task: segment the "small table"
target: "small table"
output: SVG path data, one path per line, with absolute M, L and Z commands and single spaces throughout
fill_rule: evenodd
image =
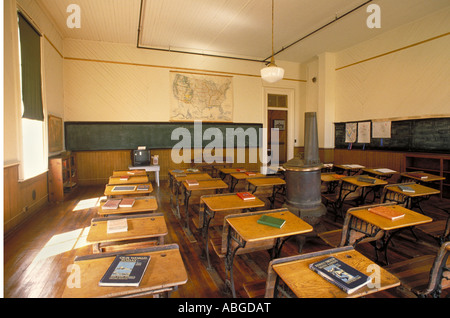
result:
M 159 176 L 160 166 L 158 165 L 140 166 L 135 166 L 129 165 L 128 169 L 129 168 L 131 170 L 139 170 L 143 169 L 147 172 L 155 172 L 155 180 L 157 184 L 158 188 L 160 184 L 159 180 Z
M 229 174 L 231 178 L 230 183 L 230 192 L 234 192 L 236 186 L 240 180 L 245 180 L 251 178 L 258 178 L 267 177 L 264 174 L 256 172 L 235 172 Z
M 75 269 L 79 276 L 80 287 L 72 286 L 67 283 L 62 295 L 63 298 L 96 298 L 100 297 L 104 298 L 117 297 L 137 297 L 147 295 L 153 295 L 156 297 L 163 295 L 169 296 L 171 292 L 187 282 L 188 278 L 187 273 L 177 244 L 171 244 L 142 249 L 130 250 L 111 253 L 95 254 L 78 257 L 74 260 Z M 151 257 L 139 287 L 100 287 L 98 283 L 113 261 L 116 255 L 147 255 Z M 70 277 L 66 279 L 69 281 Z
M 199 224 L 202 224 L 202 228 L 205 241 L 205 251 L 207 258 L 208 265 L 208 269 L 211 269 L 209 254 L 209 245 L 208 232 L 211 221 L 215 218 L 216 213 L 223 212 L 223 213 L 238 210 L 250 210 L 256 208 L 264 207 L 265 203 L 258 198 L 250 200 L 244 200 L 239 197 L 234 193 L 225 193 L 227 194 L 206 195 L 201 197 L 201 200 L 204 204 L 204 209 L 199 214 Z
M 218 169 L 218 177 L 220 177 L 223 181 L 226 177 L 226 176 L 232 173 L 241 172 L 246 172 L 247 170 L 243 168 L 236 168 L 224 167 L 226 168 L 222 168 Z
M 272 208 L 274 207 L 275 199 L 277 193 L 284 190 L 286 184 L 285 180 L 282 179 L 277 177 L 265 177 L 263 178 L 253 178 L 247 179 L 248 185 L 248 190 L 250 191 L 252 185 L 254 188 L 252 192 L 253 193 L 255 193 L 258 188 L 263 187 L 272 187 L 272 195 L 269 199 Z
M 151 183 L 147 183 L 145 184 L 121 185 L 106 185 L 104 193 L 108 198 L 112 197 L 121 196 L 128 196 L 145 195 L 149 195 L 153 190 L 152 184 Z M 114 190 L 116 186 L 117 187 L 123 187 L 126 186 L 134 186 L 135 188 L 134 190 L 118 191 Z M 137 190 L 138 185 L 143 185 L 148 186 L 148 190 Z
M 406 208 L 412 209 L 418 207 L 421 212 L 424 213 L 420 205 L 421 201 L 428 200 L 431 195 L 435 195 L 440 193 L 440 191 L 433 188 L 427 187 L 423 185 L 414 183 L 409 183 L 406 185 L 414 190 L 414 192 L 409 192 L 403 191 L 396 185 L 386 187 L 386 191 L 390 191 L 401 194 L 407 197 Z
M 107 246 L 116 246 L 133 242 L 138 242 L 138 244 L 149 241 L 149 239 L 157 239 L 159 245 L 164 244 L 164 238 L 168 233 L 168 232 L 163 213 L 152 213 L 154 214 L 149 214 L 126 216 L 117 216 L 97 218 L 92 219 L 90 229 L 87 238 L 87 242 L 93 244 L 93 253 L 101 253 L 103 248 Z M 107 233 L 107 223 L 112 220 L 123 219 L 123 218 L 127 219 L 128 227 L 128 231 L 113 233 Z
M 228 284 L 232 292 L 233 297 L 236 298 L 233 276 L 233 265 L 234 257 L 240 248 L 245 248 L 247 244 L 255 243 L 272 239 L 276 241 L 272 250 L 272 259 L 278 257 L 281 251 L 282 246 L 286 240 L 293 236 L 310 232 L 313 230 L 313 227 L 286 209 L 280 209 L 280 210 L 252 212 L 241 216 L 239 215 L 226 219 L 228 224 L 227 245 L 227 250 L 225 258 L 225 268 L 229 276 Z M 274 217 L 283 219 L 286 221 L 283 227 L 279 228 L 274 227 L 257 223 L 257 221 L 264 213 Z
M 381 248 L 375 245 L 376 251 L 384 251 L 385 257 L 385 263 L 388 264 L 387 249 L 390 241 L 395 234 L 404 229 L 427 223 L 432 222 L 431 218 L 398 205 L 388 205 L 391 207 L 404 213 L 405 213 L 405 216 L 396 220 L 391 220 L 384 217 L 368 211 L 368 207 L 355 208 L 347 210 L 350 217 L 344 226 L 348 226 L 347 235 L 344 245 L 355 245 L 360 241 L 368 237 L 376 237 L 380 235 L 380 231 L 384 231 L 384 234 L 380 240 L 381 242 Z M 350 238 L 351 230 L 364 234 L 363 236 L 355 240 Z M 378 252 L 376 255 L 378 262 Z
M 100 202 L 100 206 L 97 213 L 101 216 L 104 216 L 120 214 L 127 214 L 144 212 L 155 211 L 158 209 L 157 199 L 153 196 L 150 197 L 138 197 L 134 198 L 135 202 L 132 207 L 119 207 L 116 209 L 107 209 L 103 210 L 102 208 L 106 201 L 105 199 Z
M 146 175 L 130 175 L 126 174 L 127 178 L 128 179 L 123 179 L 122 176 L 111 176 L 109 179 L 108 184 L 114 185 L 127 184 L 131 184 L 148 183 L 149 181 L 148 176 Z
M 415 171 L 413 172 L 407 172 L 401 173 L 401 178 L 402 178 L 401 182 L 413 181 L 417 182 L 425 182 L 425 183 L 445 180 L 445 177 L 435 175 L 427 173 L 420 171 Z
M 189 233 L 189 200 L 193 191 L 217 190 L 216 192 L 225 190 L 229 186 L 222 180 L 218 178 L 208 180 L 197 180 L 199 185 L 188 185 L 185 180 L 183 182 L 185 197 L 185 228 Z
M 400 285 L 399 279 L 381 267 L 375 264 L 369 259 L 356 251 L 351 247 L 348 246 L 339 248 L 332 249 L 289 257 L 276 259 L 272 261 L 269 267 L 268 283 L 269 287 L 266 290 L 266 297 L 277 297 L 278 285 L 283 282 L 295 297 L 304 298 L 353 298 L 360 297 L 380 291 L 395 287 Z M 369 275 L 374 272 L 379 274 L 378 279 L 379 285 L 375 284 L 362 287 L 350 294 L 348 294 L 310 269 L 309 264 L 331 257 L 335 257 L 363 273 Z

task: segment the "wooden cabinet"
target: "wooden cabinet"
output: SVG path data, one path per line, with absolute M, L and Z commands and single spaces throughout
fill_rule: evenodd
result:
M 78 181 L 78 175 L 76 158 L 76 154 L 69 152 L 65 152 L 60 155 L 49 158 L 49 168 L 48 181 L 49 201 L 52 202 L 60 202 L 64 201 L 67 195 L 74 190 L 77 185 Z
M 405 171 L 423 171 L 428 173 L 445 177 L 445 180 L 440 181 L 435 183 L 439 185 L 439 189 L 441 192 L 441 198 L 443 197 L 450 198 L 450 155 L 442 154 L 406 154 L 404 163 Z

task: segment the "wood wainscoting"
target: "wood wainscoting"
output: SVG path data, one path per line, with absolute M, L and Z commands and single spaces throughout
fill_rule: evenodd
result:
M 127 170 L 131 162 L 131 150 L 112 150 L 110 151 L 77 151 L 78 179 L 79 185 L 103 185 L 107 183 L 109 178 L 114 170 Z M 158 155 L 160 170 L 160 180 L 164 180 L 168 179 L 168 171 L 172 169 L 183 169 L 191 167 L 191 163 L 182 163 L 178 164 L 173 162 L 171 158 L 171 149 L 151 149 L 151 155 Z M 240 167 L 250 170 L 259 170 L 260 164 L 258 151 L 258 162 L 254 163 L 249 163 L 249 156 L 250 150 L 245 148 L 246 163 L 241 164 L 237 162 L 238 148 L 234 152 L 234 162 L 233 166 Z M 151 172 L 149 175 L 150 180 L 154 181 L 154 176 Z
M 4 234 L 5 236 L 9 234 L 28 218 L 48 203 L 47 172 L 25 181 L 19 182 L 19 163 L 4 166 Z

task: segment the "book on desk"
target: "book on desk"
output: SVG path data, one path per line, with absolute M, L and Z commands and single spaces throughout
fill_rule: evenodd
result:
M 403 192 L 411 193 L 415 193 L 415 190 L 411 187 L 407 185 L 398 185 L 398 188 Z
M 271 216 L 264 214 L 257 220 L 257 223 L 261 224 L 266 225 L 277 228 L 282 228 L 286 221 L 283 219 Z
M 119 205 L 121 201 L 120 199 L 110 199 L 105 202 L 105 203 L 102 207 L 103 210 L 109 210 L 118 209 Z
M 236 195 L 240 198 L 245 201 L 250 200 L 255 200 L 256 197 L 250 193 L 248 192 L 237 192 Z
M 117 255 L 113 261 L 104 275 L 99 282 L 99 286 L 139 286 L 140 283 L 149 263 L 151 256 L 137 256 Z
M 357 181 L 364 182 L 368 183 L 373 184 L 377 181 L 376 180 L 375 178 L 371 178 L 367 176 L 363 175 L 357 177 Z
M 123 191 L 132 191 L 136 190 L 136 186 L 114 186 L 111 191 L 115 192 L 118 191 L 116 192 Z
M 309 268 L 318 274 L 344 291 L 349 294 L 366 285 L 371 281 L 371 278 L 345 263 L 335 257 L 331 256 L 323 260 L 310 264 Z
M 199 185 L 198 181 L 194 179 L 189 179 L 185 180 L 185 181 L 188 186 L 195 186 Z
M 376 207 L 373 207 L 368 209 L 368 211 L 376 214 L 391 220 L 396 220 L 404 217 L 405 213 L 400 210 L 394 208 L 389 206 L 380 206 Z
M 135 199 L 133 198 L 125 198 L 121 199 L 121 200 L 119 204 L 119 207 L 128 207 L 128 208 L 133 206 L 135 202 Z
M 145 191 L 149 190 L 149 185 L 138 185 L 136 189 L 136 190 L 141 191 Z

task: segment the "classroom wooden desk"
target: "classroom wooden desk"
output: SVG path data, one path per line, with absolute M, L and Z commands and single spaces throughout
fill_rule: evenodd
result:
M 227 194 L 206 195 L 201 197 L 201 203 L 205 209 L 201 209 L 199 215 L 199 226 L 201 223 L 201 227 L 205 241 L 205 253 L 207 257 L 208 269 L 211 269 L 209 254 L 209 242 L 208 233 L 211 222 L 215 217 L 217 213 L 232 213 L 238 210 L 249 210 L 257 208 L 264 207 L 265 203 L 256 197 L 252 200 L 243 200 L 234 193 L 225 193 Z
M 401 173 L 401 182 L 416 181 L 414 182 L 425 183 L 440 181 L 445 180 L 445 177 L 440 176 L 427 173 L 420 171 L 416 171 L 412 172 L 407 172 Z
M 153 190 L 152 184 L 151 183 L 148 183 L 144 184 L 123 185 L 111 185 L 107 184 L 105 188 L 104 195 L 105 195 L 109 198 L 121 196 L 130 196 L 149 195 Z M 131 190 L 123 191 L 114 191 L 115 186 L 116 187 L 122 187 L 125 186 L 135 186 L 135 189 L 130 191 Z M 147 185 L 149 189 L 145 190 L 136 190 L 139 185 Z
M 179 249 L 178 245 L 174 244 L 151 247 L 144 249 L 139 249 L 109 253 L 97 254 L 76 257 L 73 264 L 76 265 L 76 272 L 80 276 L 75 278 L 82 284 L 79 288 L 68 283 L 73 280 L 73 273 L 69 273 L 67 279 L 67 283 L 62 295 L 63 298 L 97 298 L 126 297 L 138 297 L 152 294 L 154 298 L 163 295 L 170 296 L 171 292 L 187 282 L 188 278 L 187 274 Z M 98 283 L 113 261 L 116 255 L 147 255 L 151 257 L 147 268 L 139 287 L 100 287 Z
M 175 187 L 174 189 L 175 184 L 174 180 L 176 175 L 183 176 L 189 174 L 197 173 L 201 173 L 201 171 L 197 169 L 172 169 L 168 171 L 169 180 L 170 198 L 170 204 L 172 208 L 172 210 L 174 209 L 173 202 L 173 196 L 176 192 Z
M 347 246 L 339 248 L 331 249 L 272 260 L 269 266 L 269 271 L 267 279 L 265 297 L 268 298 L 278 297 L 278 292 L 280 288 L 286 291 L 284 295 L 301 298 L 355 298 L 360 297 L 395 287 L 400 285 L 399 279 L 360 253 L 356 251 L 350 246 Z M 332 256 L 335 257 L 363 273 L 369 276 L 373 273 L 379 273 L 378 280 L 373 284 L 364 286 L 350 294 L 348 294 L 309 268 L 310 264 L 327 258 Z
M 339 173 L 347 174 L 348 176 L 353 175 L 359 172 L 360 170 L 365 168 L 366 167 L 358 164 L 338 164 L 340 165 L 335 165 L 334 164 L 333 169 Z
M 223 189 L 227 189 L 228 185 L 222 180 L 218 178 L 214 178 L 209 180 L 197 180 L 199 185 L 188 185 L 185 180 L 183 183 L 185 199 L 185 229 L 190 233 L 189 226 L 189 200 L 191 196 L 192 192 L 198 191 L 215 190 L 216 192 L 223 191 Z
M 107 202 L 104 200 L 100 201 L 100 205 L 97 213 L 101 216 L 115 215 L 120 214 L 129 214 L 145 212 L 156 211 L 158 208 L 157 199 L 153 196 L 144 197 L 134 197 L 135 201 L 132 207 L 119 207 L 116 209 L 102 209 L 103 205 Z
M 148 183 L 149 181 L 148 176 L 146 175 L 123 175 L 128 177 L 128 179 L 124 180 L 122 180 L 122 176 L 113 176 L 109 177 L 109 179 L 108 184 L 113 185 L 129 184 L 133 184 Z
M 321 183 L 326 184 L 326 189 L 327 187 L 326 193 L 333 193 L 337 186 L 341 178 L 345 177 L 345 175 L 338 174 L 333 172 L 330 172 L 326 173 L 321 173 Z
M 146 171 L 143 169 L 140 169 L 136 170 L 114 170 L 112 176 L 121 176 L 125 175 L 134 176 L 140 176 L 147 175 Z
M 235 168 L 225 167 L 227 168 L 222 168 L 218 169 L 218 177 L 222 179 L 222 180 L 226 180 L 225 179 L 229 174 L 233 173 L 242 172 L 246 172 L 247 170 L 243 168 Z
M 267 177 L 267 176 L 261 173 L 255 172 L 235 172 L 229 174 L 231 178 L 230 183 L 230 192 L 234 192 L 236 186 L 240 180 L 246 180 L 250 178 L 260 178 Z
M 373 213 L 368 210 L 368 207 L 353 208 L 348 210 L 349 218 L 347 218 L 343 226 L 348 228 L 344 245 L 356 245 L 357 243 L 365 238 L 382 236 L 378 241 L 380 245 L 375 244 L 376 252 L 376 258 L 378 263 L 378 251 L 384 251 L 385 257 L 385 263 L 388 264 L 387 252 L 389 243 L 394 235 L 403 230 L 408 228 L 427 223 L 432 222 L 431 218 L 398 205 L 387 205 L 406 214 L 405 216 L 396 220 L 391 220 Z M 357 239 L 353 238 L 356 236 L 350 234 L 353 230 L 364 235 Z
M 272 209 L 274 206 L 276 195 L 278 193 L 285 190 L 286 181 L 278 177 L 264 177 L 260 178 L 251 178 L 247 179 L 248 185 L 248 191 L 250 191 L 254 194 L 257 190 L 258 188 L 265 187 L 272 187 L 272 195 L 269 199 L 271 206 Z M 254 187 L 253 191 L 251 191 L 251 187 Z
M 129 165 L 128 169 L 129 168 L 131 170 L 139 170 L 144 169 L 146 173 L 149 172 L 154 172 L 155 174 L 155 180 L 158 187 L 159 187 L 160 184 L 159 179 L 160 166 L 159 165 L 155 165 L 137 166 Z
M 428 200 L 431 195 L 436 195 L 440 193 L 439 190 L 415 183 L 408 183 L 407 186 L 411 187 L 415 192 L 409 192 L 403 191 L 396 185 L 386 187 L 386 191 L 389 191 L 401 194 L 407 197 L 406 207 L 410 209 L 418 208 L 423 214 L 424 212 L 422 208 L 421 209 L 420 203 L 425 200 Z
M 168 233 L 168 232 L 163 213 L 155 213 L 151 214 L 136 215 L 122 216 L 117 216 L 97 218 L 92 219 L 90 229 L 86 241 L 93 245 L 93 253 L 101 253 L 105 247 L 114 246 L 119 246 L 125 244 L 133 243 L 140 244 L 151 240 L 157 239 L 157 243 L 160 245 L 164 244 L 164 238 Z M 107 223 L 111 220 L 123 219 L 123 218 L 127 219 L 128 227 L 128 231 L 113 233 L 107 233 Z
M 361 189 L 360 204 L 364 204 L 366 198 L 370 191 L 373 191 L 375 194 L 375 190 L 379 187 L 388 184 L 388 182 L 387 181 L 376 178 L 366 176 L 367 178 L 375 180 L 375 182 L 373 183 L 366 182 L 358 180 L 359 176 L 348 176 L 350 177 L 345 177 L 341 179 L 342 181 L 353 185 L 354 187 L 354 191 L 358 190 L 356 189 Z
M 313 227 L 286 209 L 280 209 L 278 210 L 268 211 L 250 212 L 243 215 L 237 215 L 233 217 L 229 217 L 225 220 L 228 224 L 227 245 L 227 250 L 225 258 L 225 269 L 229 276 L 227 283 L 231 290 L 234 298 L 236 298 L 233 275 L 233 267 L 234 257 L 240 248 L 245 248 L 247 244 L 252 244 L 273 239 L 275 243 L 272 249 L 272 259 L 279 256 L 283 245 L 286 240 L 293 236 L 307 233 L 312 231 Z M 270 226 L 257 223 L 257 220 L 264 214 L 283 219 L 287 222 L 281 228 L 277 228 Z
M 399 172 L 390 169 L 384 168 L 365 168 L 361 170 L 376 178 L 379 178 L 383 180 L 386 180 L 390 178 L 395 174 Z
M 188 179 L 201 180 L 209 180 L 213 179 L 209 174 L 201 172 L 197 172 L 193 173 L 187 173 L 175 174 L 171 177 L 173 178 L 171 189 L 173 189 L 170 194 L 170 202 L 171 208 L 176 217 L 179 218 L 181 217 L 180 213 L 179 204 L 179 198 L 180 190 L 182 182 Z M 173 196 L 175 196 L 176 205 L 173 204 Z

